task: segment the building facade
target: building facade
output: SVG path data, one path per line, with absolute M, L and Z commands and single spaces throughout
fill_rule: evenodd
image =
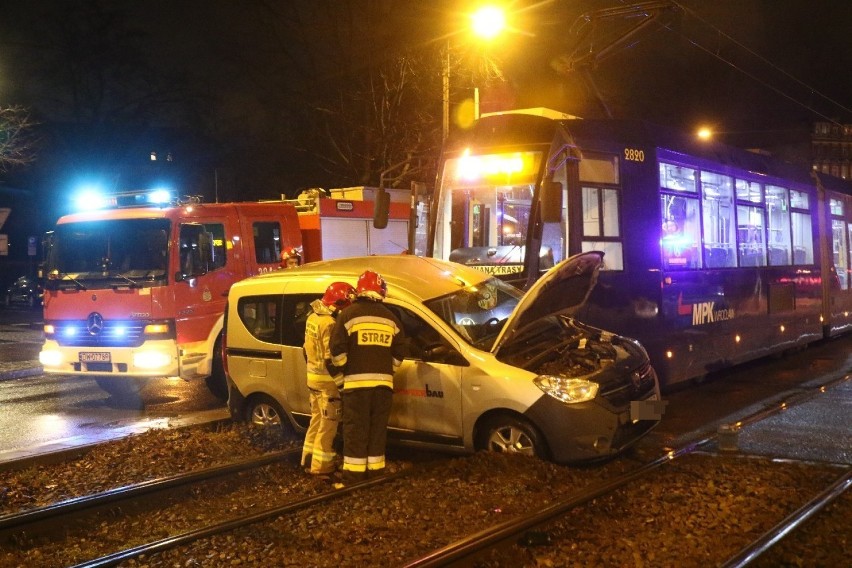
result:
M 839 124 L 835 122 L 815 122 L 811 137 L 812 153 L 812 167 L 816 171 L 845 179 L 852 179 L 852 124 Z

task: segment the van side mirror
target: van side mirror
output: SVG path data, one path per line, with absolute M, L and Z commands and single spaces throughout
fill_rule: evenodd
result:
M 562 218 L 562 200 L 563 196 L 562 185 L 560 182 L 550 181 L 543 181 L 541 187 L 540 198 L 541 216 L 542 222 L 549 223 L 553 223 L 560 222 Z
M 390 195 L 383 187 L 379 187 L 375 194 L 373 225 L 375 229 L 383 229 L 387 227 L 389 218 L 390 199 Z

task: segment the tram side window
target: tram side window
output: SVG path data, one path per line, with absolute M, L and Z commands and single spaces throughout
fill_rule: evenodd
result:
M 696 169 L 674 165 L 660 162 L 660 184 L 662 188 L 669 190 L 680 192 L 696 193 Z
M 752 182 L 740 179 L 736 179 L 736 197 L 738 201 L 745 201 L 755 203 L 763 203 L 763 198 L 762 185 L 757 182 Z
M 699 199 L 678 195 L 660 194 L 662 224 L 661 243 L 663 268 L 668 269 L 696 269 L 702 267 L 701 256 L 699 250 L 700 240 L 700 226 Z
M 764 241 L 765 230 L 764 211 L 762 207 L 739 205 L 737 209 L 738 227 L 739 261 L 740 266 L 747 267 L 766 266 L 766 245 Z
M 281 244 L 280 239 L 280 226 L 278 222 L 254 222 L 252 226 L 255 252 L 255 259 L 257 263 L 261 264 L 280 263 Z
M 733 182 L 731 177 L 710 172 L 702 171 L 700 176 L 702 189 L 704 262 L 707 268 L 715 268 L 736 267 L 736 262 L 734 226 Z
M 790 197 L 791 217 L 791 232 L 793 251 L 793 265 L 809 265 L 814 263 L 812 223 L 810 211 L 810 199 L 807 193 L 791 189 L 789 193 Z
M 768 255 L 768 264 L 772 266 L 791 265 L 791 245 L 790 207 L 787 189 L 778 186 L 766 185 L 766 191 L 765 196 L 769 230 Z
M 604 270 L 623 270 L 623 249 L 620 232 L 620 215 L 618 190 L 611 188 L 583 187 L 582 191 L 583 201 L 583 237 L 581 248 L 583 252 L 595 250 L 600 250 L 604 252 Z
M 793 247 L 793 263 L 797 265 L 809 265 L 814 263 L 812 227 L 811 215 L 804 213 L 793 211 L 791 214 Z

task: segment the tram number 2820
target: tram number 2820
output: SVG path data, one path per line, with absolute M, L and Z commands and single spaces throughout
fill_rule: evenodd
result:
M 645 158 L 645 155 L 643 150 L 636 149 L 632 148 L 624 148 L 624 157 L 626 161 L 640 162 L 644 162 Z

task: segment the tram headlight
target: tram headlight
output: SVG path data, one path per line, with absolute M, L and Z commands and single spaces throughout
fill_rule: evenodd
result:
M 171 356 L 167 353 L 156 351 L 141 351 L 133 353 L 133 363 L 135 367 L 142 369 L 147 369 L 151 370 L 164 368 L 169 366 L 171 362 Z
M 590 401 L 595 398 L 599 389 L 598 383 L 584 379 L 576 378 L 566 378 L 557 376 L 545 375 L 535 377 L 534 382 L 537 387 L 547 394 L 567 404 L 572 404 Z

